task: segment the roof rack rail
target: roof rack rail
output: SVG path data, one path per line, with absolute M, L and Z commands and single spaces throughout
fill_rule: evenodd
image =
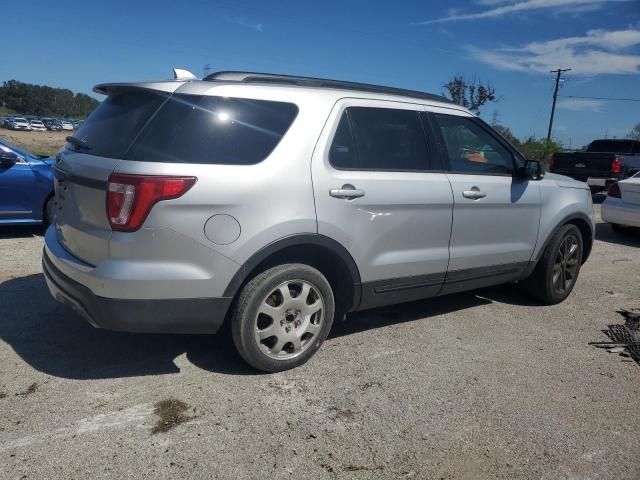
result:
M 209 81 L 226 81 L 246 83 L 263 83 L 284 84 L 308 87 L 330 88 L 363 91 L 377 93 L 397 95 L 448 103 L 455 103 L 443 96 L 424 92 L 391 87 L 353 82 L 319 78 L 252 72 L 230 71 L 220 71 L 208 75 L 202 80 Z

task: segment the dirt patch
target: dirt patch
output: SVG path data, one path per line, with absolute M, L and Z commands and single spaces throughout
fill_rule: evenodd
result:
M 33 382 L 25 391 L 14 394 L 17 396 L 21 396 L 25 397 L 35 393 L 38 390 L 39 386 L 36 382 Z
M 74 133 L 70 131 L 60 132 L 49 132 L 51 131 L 41 132 L 15 131 L 4 129 L 0 129 L 0 139 L 4 139 L 18 147 L 37 155 L 41 155 L 52 156 L 64 146 L 65 142 L 65 137 Z
M 154 405 L 154 413 L 159 416 L 159 418 L 151 432 L 153 434 L 166 432 L 181 424 L 193 419 L 195 417 L 184 415 L 190 409 L 189 405 L 179 400 L 173 399 L 166 399 L 158 402 Z

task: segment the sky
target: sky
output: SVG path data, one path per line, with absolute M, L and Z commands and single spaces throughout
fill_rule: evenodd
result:
M 173 67 L 186 68 L 201 77 L 207 64 L 212 71 L 237 70 L 292 74 L 364 82 L 441 93 L 443 84 L 456 75 L 483 80 L 494 87 L 499 101 L 482 107 L 481 116 L 488 121 L 496 119 L 520 137 L 546 137 L 554 83 L 550 69 L 569 68 L 559 93 L 553 136 L 569 148 L 579 148 L 596 137 L 624 137 L 640 119 L 640 0 L 515 0 L 429 1 L 407 0 L 385 1 L 281 0 L 277 2 L 217 0 L 148 1 L 112 0 L 106 2 L 59 0 L 15 2 L 0 0 L 4 35 L 0 48 L 0 81 L 12 79 L 89 93 L 96 83 L 171 78 Z M 625 98 L 637 100 L 605 100 L 601 98 Z

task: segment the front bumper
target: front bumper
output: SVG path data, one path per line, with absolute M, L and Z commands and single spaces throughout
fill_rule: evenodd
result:
M 117 331 L 153 333 L 185 333 L 190 334 L 215 333 L 222 325 L 231 303 L 231 298 L 145 299 L 141 300 L 108 298 L 95 295 L 90 289 L 67 276 L 56 267 L 49 258 L 45 248 L 42 263 L 44 276 L 52 296 L 58 301 L 69 305 L 87 320 L 94 327 Z

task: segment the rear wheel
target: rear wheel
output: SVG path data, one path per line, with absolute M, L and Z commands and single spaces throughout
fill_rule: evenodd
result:
M 258 275 L 246 284 L 239 296 L 232 320 L 232 333 L 235 346 L 245 361 L 257 369 L 269 372 L 287 370 L 303 364 L 318 350 L 330 331 L 335 311 L 334 297 L 330 284 L 322 274 L 314 268 L 303 264 L 285 264 L 270 269 Z
M 526 292 L 543 303 L 548 305 L 560 303 L 568 297 L 574 287 L 578 277 L 582 261 L 583 243 L 580 231 L 575 225 L 569 224 L 559 229 L 550 240 L 532 275 L 521 283 Z

